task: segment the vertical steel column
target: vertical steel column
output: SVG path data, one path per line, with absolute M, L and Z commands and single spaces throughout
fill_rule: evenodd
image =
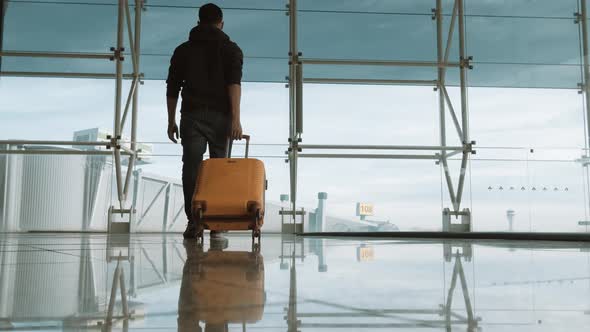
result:
M 295 101 L 294 95 L 295 91 L 294 83 L 295 69 L 293 53 L 294 51 L 294 38 L 293 36 L 294 32 L 293 26 L 294 24 L 292 7 L 294 0 L 289 0 L 288 8 L 289 24 L 289 50 L 288 54 L 289 58 L 289 73 L 288 77 L 289 99 L 289 143 L 291 143 L 291 140 L 294 136 L 294 129 L 293 123 L 295 107 L 294 103 Z
M 587 22 L 588 18 L 587 7 L 586 0 L 580 0 L 580 11 L 581 11 L 579 19 L 581 26 L 582 49 L 583 53 L 583 83 L 586 111 L 586 128 L 585 132 L 586 136 L 586 148 L 590 147 L 590 76 L 590 61 L 589 57 L 588 34 Z M 586 165 L 584 172 L 588 180 L 588 168 Z M 590 151 L 586 150 L 585 154 L 586 158 L 590 156 Z M 590 202 L 587 202 L 588 205 Z
M 589 55 L 588 36 L 587 21 L 588 17 L 586 0 L 580 0 L 580 11 L 581 9 L 580 17 L 582 33 L 582 37 L 584 77 L 584 81 L 583 83 L 585 95 L 586 111 L 586 129 L 588 145 L 590 147 L 590 81 L 590 62 Z M 590 154 L 587 150 L 586 155 Z
M 130 180 L 131 179 L 137 156 L 137 128 L 138 106 L 138 97 L 140 82 L 140 52 L 141 30 L 141 19 L 144 0 L 135 0 L 135 10 L 133 42 L 132 56 L 134 60 L 134 64 L 133 68 L 134 72 L 134 79 L 133 81 L 135 84 L 133 92 L 131 124 L 131 142 L 130 147 L 134 154 L 130 156 L 125 182 L 124 193 L 124 197 L 127 198 Z
M 436 0 L 437 42 L 437 60 L 439 65 L 438 68 L 438 84 L 439 106 L 440 128 L 440 142 L 442 147 L 446 147 L 446 126 L 445 111 L 446 113 L 445 104 L 445 85 L 446 67 L 442 66 L 444 57 L 443 52 L 443 29 L 442 0 Z M 449 173 L 447 158 L 447 153 L 444 149 L 440 151 L 441 157 L 441 161 L 451 201 L 454 206 L 455 204 L 455 195 L 451 177 Z
M 297 69 L 298 61 L 297 38 L 297 0 L 289 0 L 289 46 L 289 95 L 289 143 L 290 183 L 290 195 L 292 206 L 292 211 L 296 212 L 297 184 L 297 156 L 298 152 L 297 147 L 298 143 L 296 122 L 297 102 Z M 295 221 L 296 216 L 294 212 L 291 219 Z
M 122 182 L 120 142 L 121 134 L 121 96 L 122 90 L 123 68 L 122 60 L 123 40 L 124 19 L 125 7 L 125 0 L 118 0 L 118 10 L 117 33 L 117 45 L 115 51 L 116 72 L 115 93 L 115 109 L 113 142 L 115 142 L 114 151 L 116 174 L 118 198 L 121 210 L 123 207 L 124 195 Z
M 443 24 L 442 19 L 442 0 L 436 0 L 436 18 L 437 40 L 437 50 L 438 72 L 438 84 L 439 106 L 440 128 L 440 142 L 442 147 L 446 147 L 446 132 L 445 109 L 445 99 L 443 89 L 445 82 L 444 68 L 442 67 L 443 57 L 442 48 L 443 50 L 443 40 L 442 28 Z M 446 159 L 446 150 L 441 150 L 441 155 L 444 161 Z
M 4 24 L 4 19 L 6 15 L 7 6 L 8 2 L 7 0 L 0 0 L 0 51 L 4 50 L 3 49 L 3 44 Z M 0 70 L 1 72 L 2 64 L 2 57 L 0 57 Z
M 460 67 L 460 83 L 461 103 L 463 143 L 464 146 L 470 142 L 469 135 L 468 113 L 467 102 L 467 71 L 469 64 L 466 54 L 465 43 L 465 25 L 464 4 L 463 0 L 457 0 L 459 37 L 459 47 L 461 64 Z M 459 182 L 457 192 L 457 196 L 455 206 L 455 211 L 458 212 L 461 202 L 464 187 L 466 170 L 469 152 L 464 150 L 462 158 Z
M 132 111 L 131 138 L 131 150 L 137 153 L 137 124 L 139 105 L 139 99 L 140 76 L 141 44 L 141 32 L 142 12 L 144 4 L 144 0 L 135 0 L 135 23 L 134 36 L 135 40 L 134 44 L 135 50 L 134 50 L 136 61 L 136 65 L 137 67 L 134 73 L 134 77 L 136 81 L 136 85 L 134 94 L 133 98 Z
M 460 79 L 461 101 L 462 124 L 463 140 L 463 144 L 469 144 L 469 133 L 467 101 L 467 80 L 468 58 L 466 54 L 465 39 L 465 23 L 464 4 L 463 0 L 456 0 L 458 8 L 458 17 L 459 39 L 459 49 L 461 62 L 460 69 Z
M 303 88 L 303 64 L 298 61 L 299 54 L 297 57 L 296 71 L 295 94 L 295 115 L 296 133 L 299 139 L 303 131 Z

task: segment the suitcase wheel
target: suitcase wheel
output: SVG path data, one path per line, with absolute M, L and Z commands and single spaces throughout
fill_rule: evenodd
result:
M 258 244 L 260 244 L 261 236 L 260 226 L 259 223 L 261 219 L 262 215 L 261 210 L 260 208 L 256 210 L 255 215 L 254 226 L 252 232 L 252 241 L 254 245 L 256 239 L 258 239 Z

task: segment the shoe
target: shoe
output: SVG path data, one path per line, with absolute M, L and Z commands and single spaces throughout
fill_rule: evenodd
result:
M 196 237 L 196 232 L 197 230 L 195 226 L 194 222 L 188 222 L 187 225 L 186 229 L 183 234 L 184 239 L 195 239 Z

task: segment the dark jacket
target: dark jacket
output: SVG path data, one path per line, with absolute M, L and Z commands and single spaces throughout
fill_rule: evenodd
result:
M 171 59 L 167 81 L 167 97 L 177 98 L 182 88 L 182 112 L 190 112 L 204 106 L 224 112 L 229 112 L 228 84 L 241 84 L 243 60 L 243 53 L 236 43 L 232 42 L 224 32 L 213 26 L 204 26 L 198 25 L 190 31 L 189 40 L 176 48 Z

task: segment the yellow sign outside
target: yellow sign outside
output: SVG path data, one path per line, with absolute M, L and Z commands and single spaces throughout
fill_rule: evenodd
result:
M 357 208 L 356 210 L 357 216 L 373 216 L 374 214 L 374 205 L 369 203 L 357 203 Z

